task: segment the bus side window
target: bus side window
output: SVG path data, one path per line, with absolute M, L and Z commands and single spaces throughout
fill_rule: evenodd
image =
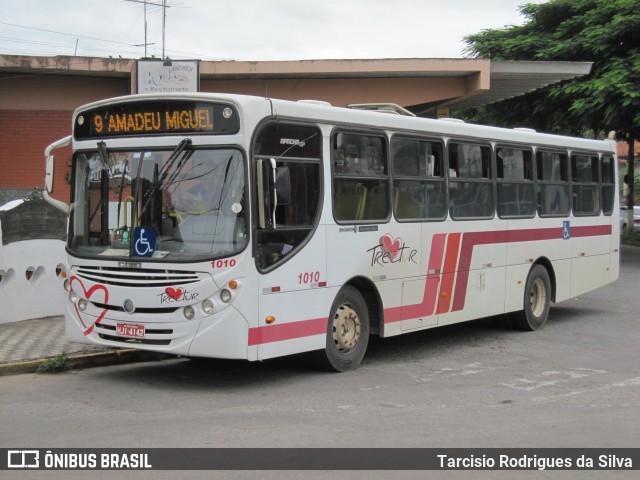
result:
M 568 179 L 568 158 L 566 153 L 558 152 L 538 151 L 536 159 L 537 163 L 538 213 L 541 217 L 550 216 L 568 216 L 570 212 L 570 191 Z
M 450 213 L 453 219 L 491 218 L 494 214 L 493 185 L 491 174 L 491 150 L 489 146 L 454 142 L 449 144 L 449 169 L 454 168 L 456 176 L 449 175 Z
M 615 193 L 615 185 L 613 156 L 608 155 L 604 155 L 601 160 L 602 174 L 601 178 L 602 192 L 602 210 L 605 215 L 611 215 L 614 209 Z
M 599 173 L 598 156 L 576 154 L 571 156 L 572 179 L 573 210 L 575 215 L 597 215 L 601 212 L 600 202 Z
M 271 122 L 264 125 L 257 134 L 254 146 L 254 167 L 256 171 L 256 181 L 255 186 L 259 217 L 257 222 L 255 255 L 258 268 L 266 269 L 291 256 L 297 249 L 303 245 L 311 233 L 319 217 L 322 198 L 320 165 L 322 134 L 315 126 L 281 122 Z
M 386 221 L 390 214 L 389 181 L 386 148 L 386 138 L 379 135 L 370 135 L 359 133 L 339 132 L 334 135 L 332 156 L 333 168 L 333 208 L 334 218 L 339 222 L 370 221 L 377 222 Z
M 531 217 L 535 216 L 536 206 L 534 200 L 533 167 L 532 151 L 522 148 L 500 147 L 496 151 L 497 185 L 498 213 L 499 217 Z
M 446 216 L 446 197 L 445 180 L 443 176 L 443 146 L 441 142 L 410 138 L 394 137 L 391 146 L 394 182 L 393 203 L 395 217 L 399 220 L 443 220 Z

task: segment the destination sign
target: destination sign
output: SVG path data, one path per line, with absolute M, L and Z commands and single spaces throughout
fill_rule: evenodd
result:
M 215 103 L 167 100 L 161 101 L 127 102 L 95 108 L 78 114 L 75 119 L 74 138 L 83 139 L 128 136 L 136 136 L 176 134 L 231 134 L 239 132 L 239 121 L 236 109 L 231 105 Z

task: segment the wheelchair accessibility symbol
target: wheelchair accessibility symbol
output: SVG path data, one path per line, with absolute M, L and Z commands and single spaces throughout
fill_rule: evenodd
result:
M 149 257 L 152 256 L 156 248 L 156 233 L 155 229 L 146 227 L 136 227 L 134 231 L 133 244 L 133 256 Z
M 570 225 L 570 221 L 564 221 L 563 224 L 563 239 L 566 240 L 570 239 L 570 231 L 571 227 Z

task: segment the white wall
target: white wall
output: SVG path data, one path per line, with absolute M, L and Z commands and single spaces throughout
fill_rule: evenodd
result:
M 7 245 L 0 245 L 0 324 L 35 318 L 62 315 L 64 310 L 64 290 L 62 286 L 63 279 L 56 275 L 56 268 L 64 266 L 65 252 L 65 242 L 60 240 L 42 239 L 14 242 Z M 27 278 L 27 272 L 32 274 Z

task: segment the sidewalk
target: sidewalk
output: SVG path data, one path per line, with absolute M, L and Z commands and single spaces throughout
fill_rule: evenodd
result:
M 155 360 L 166 358 L 166 355 L 132 349 L 118 349 L 74 343 L 67 341 L 64 334 L 64 318 L 60 316 L 51 317 L 0 324 L 0 376 L 35 372 L 41 364 L 48 359 L 63 353 L 67 355 L 68 363 L 74 368 L 107 365 L 136 361 Z

